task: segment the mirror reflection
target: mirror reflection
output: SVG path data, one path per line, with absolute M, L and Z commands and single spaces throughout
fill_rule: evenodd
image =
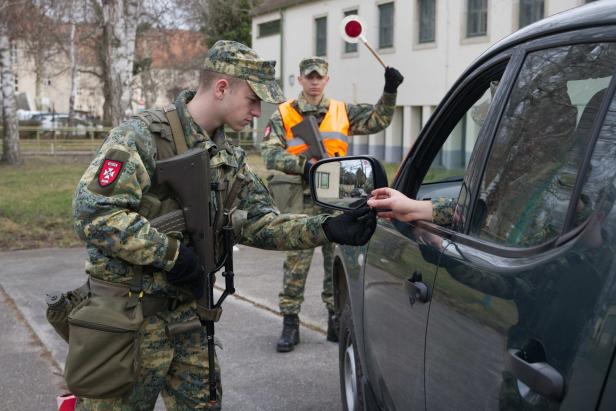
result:
M 352 209 L 357 208 L 364 204 L 374 187 L 374 175 L 371 163 L 365 159 L 340 159 L 340 160 L 319 164 L 315 170 L 314 179 L 315 194 L 318 201 L 334 206 Z

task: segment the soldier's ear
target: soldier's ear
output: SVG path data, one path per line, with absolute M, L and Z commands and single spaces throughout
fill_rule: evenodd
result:
M 223 98 L 225 94 L 229 93 L 230 84 L 228 80 L 223 78 L 220 78 L 215 82 L 213 90 L 214 90 L 215 96 L 218 100 Z

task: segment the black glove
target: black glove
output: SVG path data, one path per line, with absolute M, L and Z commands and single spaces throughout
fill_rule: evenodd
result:
M 174 266 L 167 274 L 167 279 L 170 284 L 174 285 L 185 286 L 191 289 L 196 299 L 199 299 L 203 294 L 203 282 L 205 278 L 205 273 L 199 261 L 199 259 L 193 249 L 188 247 L 183 244 L 180 244 L 179 254 Z
M 309 183 L 309 175 L 312 164 L 309 160 L 306 160 L 303 171 L 303 177 L 306 183 Z
M 364 245 L 368 242 L 375 230 L 376 226 L 376 213 L 366 205 L 357 209 L 349 211 L 335 217 L 328 218 L 322 225 L 324 231 L 329 241 L 345 245 Z
M 396 69 L 388 66 L 385 70 L 385 82 L 384 91 L 388 93 L 396 93 L 397 89 L 404 79 L 403 75 Z

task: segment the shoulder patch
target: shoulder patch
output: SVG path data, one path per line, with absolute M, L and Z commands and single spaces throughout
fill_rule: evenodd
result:
M 88 188 L 91 191 L 103 195 L 110 195 L 120 175 L 125 167 L 124 167 L 130 156 L 128 152 L 116 149 L 112 149 L 106 153 L 100 166 L 95 178 L 90 181 Z
M 121 170 L 124 163 L 122 162 L 109 159 L 105 159 L 101 168 L 98 175 L 98 182 L 101 187 L 105 187 L 113 183 L 117 178 Z
M 263 139 L 266 139 L 271 133 L 271 125 L 269 124 L 265 127 L 264 132 Z

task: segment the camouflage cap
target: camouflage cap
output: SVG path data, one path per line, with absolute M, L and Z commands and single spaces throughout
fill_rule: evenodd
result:
M 321 76 L 327 75 L 328 69 L 328 63 L 326 59 L 322 57 L 310 57 L 302 59 L 299 65 L 300 75 L 305 76 L 315 71 Z
M 271 103 L 276 104 L 280 103 L 284 101 L 284 96 L 280 87 L 275 78 L 275 61 L 261 59 L 252 49 L 238 42 L 225 40 L 219 40 L 208 51 L 203 68 L 204 69 L 228 75 L 246 80 L 251 88 L 261 100 Z

